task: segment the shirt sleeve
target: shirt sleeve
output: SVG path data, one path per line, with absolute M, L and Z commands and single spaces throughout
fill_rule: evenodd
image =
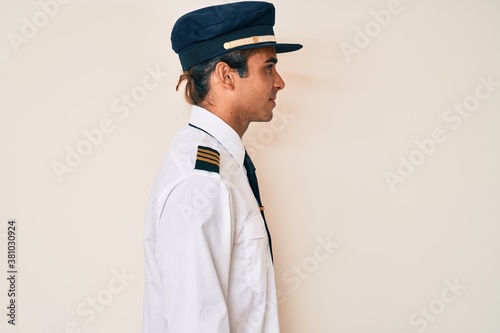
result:
M 178 333 L 195 332 L 210 332 L 225 333 L 230 331 L 228 314 L 227 301 L 233 232 L 233 222 L 231 218 L 230 197 L 227 189 L 218 174 L 203 171 L 198 174 L 193 174 L 173 189 L 167 198 L 157 230 L 156 251 L 156 259 L 160 274 L 163 307 L 162 312 L 168 332 Z

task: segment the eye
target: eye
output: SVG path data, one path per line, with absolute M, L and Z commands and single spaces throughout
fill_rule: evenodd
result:
M 266 70 L 270 71 L 271 72 L 272 72 L 274 65 L 275 64 L 271 64 L 267 66 L 266 65 Z

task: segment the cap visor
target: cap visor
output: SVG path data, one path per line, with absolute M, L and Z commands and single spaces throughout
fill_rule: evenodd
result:
M 274 47 L 277 54 L 278 53 L 283 53 L 295 51 L 300 49 L 304 46 L 300 44 L 294 44 L 272 43 L 260 43 L 258 44 L 254 44 L 246 45 L 235 48 L 236 49 L 240 49 L 240 50 L 257 48 L 266 47 Z
M 276 53 L 283 53 L 296 51 L 302 48 L 304 46 L 300 44 L 283 44 L 279 43 L 275 45 L 275 49 Z

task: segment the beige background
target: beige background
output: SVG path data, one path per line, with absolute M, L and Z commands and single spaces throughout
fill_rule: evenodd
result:
M 500 173 L 500 85 L 478 88 L 480 77 L 500 83 L 499 2 L 492 0 L 428 1 L 420 0 L 293 1 L 277 0 L 277 24 L 275 31 L 279 40 L 305 44 L 299 53 L 281 55 L 278 68 L 288 85 L 279 95 L 273 123 L 252 125 L 245 139 L 254 156 L 274 243 L 282 332 L 403 333 L 429 332 L 450 333 L 499 333 L 500 296 Z M 208 0 L 186 1 L 85 1 L 1 1 L 0 6 L 0 276 L 1 332 L 140 332 L 143 283 L 142 227 L 147 200 L 157 169 L 175 132 L 186 123 L 189 111 L 180 93 L 173 91 L 180 69 L 177 58 L 170 48 L 169 34 L 174 21 L 186 11 L 222 2 Z M 18 219 L 18 326 L 6 324 L 6 230 L 8 218 Z M 52 164 L 66 164 L 67 147 L 79 147 L 88 153 L 58 180 Z M 465 118 L 447 110 L 466 101 L 476 110 Z M 373 16 L 389 7 L 393 12 L 382 28 Z M 127 113 L 121 97 L 133 93 L 138 101 Z M 406 173 L 391 189 L 384 174 Z M 95 134 L 95 145 L 86 146 L 84 130 Z M 45 3 L 53 3 L 52 18 L 40 11 Z M 348 44 L 358 50 L 347 58 L 341 48 Z M 420 151 L 415 141 L 427 142 L 428 156 Z M 402 159 L 411 159 L 417 167 L 399 166 Z M 104 120 L 102 140 L 94 131 Z M 158 71 L 157 81 L 147 78 L 149 71 Z M 38 31 L 24 27 L 37 19 Z M 129 277 L 121 282 L 114 277 L 121 272 Z M 366 29 L 372 37 L 362 38 L 359 31 Z M 141 88 L 145 77 L 151 90 Z M 437 143 L 428 143 L 434 132 Z

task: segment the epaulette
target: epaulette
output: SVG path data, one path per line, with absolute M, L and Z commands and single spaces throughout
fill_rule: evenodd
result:
M 202 146 L 198 146 L 197 154 L 196 158 L 195 169 L 202 170 L 219 173 L 220 165 L 220 154 L 218 151 L 208 147 Z

